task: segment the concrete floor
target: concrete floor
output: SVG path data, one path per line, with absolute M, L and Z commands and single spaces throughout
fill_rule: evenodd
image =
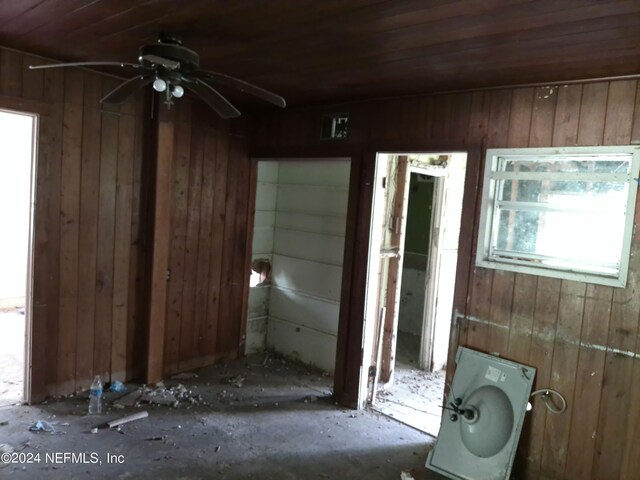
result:
M 437 436 L 440 428 L 445 377 L 445 371 L 433 372 L 426 372 L 418 368 L 419 359 L 420 337 L 404 332 L 398 331 L 393 382 L 377 395 L 374 409 L 433 436 Z
M 85 478 L 134 479 L 276 479 L 280 480 L 321 479 L 385 480 L 400 479 L 402 471 L 412 471 L 414 479 L 444 479 L 422 467 L 433 442 L 432 437 L 372 411 L 351 411 L 335 405 L 330 397 L 331 379 L 320 372 L 264 356 L 253 356 L 222 366 L 209 367 L 198 371 L 199 378 L 190 380 L 169 380 L 164 383 L 169 387 L 181 383 L 202 397 L 207 404 L 174 408 L 152 405 L 115 409 L 112 402 L 118 394 L 109 394 L 106 413 L 100 417 L 86 416 L 87 400 L 83 396 L 54 400 L 39 406 L 12 406 L 0 408 L 0 443 L 8 444 L 35 463 L 0 465 L 0 477 L 10 476 L 16 479 L 81 479 Z M 96 424 L 145 409 L 150 417 L 122 426 L 122 433 L 112 430 L 100 430 L 93 435 L 89 430 Z M 56 430 L 54 434 L 29 432 L 29 426 L 39 419 L 50 421 Z M 64 458 L 64 454 L 86 454 L 87 463 L 79 463 L 70 457 Z M 115 456 L 123 463 L 107 463 L 107 455 Z M 230 385 L 228 380 L 242 378 L 241 387 Z
M 11 308 L 0 312 L 0 406 L 8 405 L 22 402 L 23 398 L 24 380 L 25 317 L 23 307 L 17 308 Z

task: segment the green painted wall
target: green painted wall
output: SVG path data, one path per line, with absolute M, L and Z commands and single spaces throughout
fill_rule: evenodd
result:
M 404 247 L 406 252 L 423 254 L 424 255 L 428 254 L 430 226 L 432 210 L 434 185 L 433 177 L 427 177 L 430 181 L 419 181 L 420 174 L 415 173 L 411 173 L 409 198 L 408 202 L 405 243 Z

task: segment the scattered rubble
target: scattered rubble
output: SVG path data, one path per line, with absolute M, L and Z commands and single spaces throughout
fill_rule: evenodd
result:
M 246 377 L 245 377 L 241 375 L 233 375 L 235 376 L 230 376 L 222 378 L 221 383 L 231 385 L 237 388 L 242 388 L 245 381 L 246 381 Z
M 114 408 L 134 407 L 138 407 L 142 404 L 152 404 L 171 407 L 178 408 L 186 404 L 187 406 L 200 405 L 207 405 L 202 396 L 181 384 L 168 388 L 161 383 L 152 388 L 144 386 L 122 397 L 114 402 Z

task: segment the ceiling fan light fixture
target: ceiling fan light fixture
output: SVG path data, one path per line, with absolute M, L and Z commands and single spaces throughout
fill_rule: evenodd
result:
M 184 94 L 184 88 L 180 85 L 174 85 L 171 90 L 172 96 L 176 98 L 181 98 Z
M 164 92 L 167 88 L 167 82 L 161 78 L 157 78 L 153 83 L 153 88 L 158 92 Z
M 187 88 L 225 119 L 240 117 L 240 112 L 223 96 L 216 89 L 219 85 L 235 89 L 282 108 L 286 107 L 286 102 L 282 97 L 262 88 L 232 76 L 200 69 L 200 57 L 196 52 L 183 46 L 181 41 L 176 35 L 162 34 L 157 43 L 140 46 L 138 53 L 138 63 L 115 62 L 109 61 L 78 62 L 38 65 L 31 65 L 29 69 L 37 69 L 67 67 L 123 67 L 137 69 L 137 75 L 124 81 L 100 100 L 104 104 L 120 105 L 133 95 L 137 90 L 152 84 L 154 91 L 164 94 L 167 109 L 173 105 L 173 98 L 182 98 Z

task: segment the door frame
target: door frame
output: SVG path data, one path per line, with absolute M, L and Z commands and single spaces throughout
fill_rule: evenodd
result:
M 376 266 L 380 269 L 381 261 L 373 262 L 374 257 L 381 258 L 375 252 L 374 236 L 380 234 L 374 231 L 377 212 L 375 202 L 379 200 L 380 176 L 380 161 L 383 155 L 392 155 L 399 159 L 406 154 L 434 154 L 441 153 L 448 156 L 459 153 L 464 153 L 468 161 L 469 153 L 459 151 L 432 150 L 406 153 L 386 152 L 377 152 L 371 205 L 369 241 L 369 254 L 367 258 L 367 280 L 364 287 L 365 295 L 363 354 L 358 403 L 358 407 L 363 408 L 367 403 L 374 403 L 380 377 L 390 383 L 392 379 L 397 331 L 398 308 L 390 312 L 388 303 L 380 307 L 380 294 L 383 280 L 377 272 L 378 280 L 372 288 L 367 287 L 372 281 Z M 435 320 L 438 278 L 438 249 L 443 229 L 439 228 L 434 236 L 434 225 L 441 225 L 446 193 L 446 181 L 448 169 L 437 165 L 433 166 L 416 162 L 407 162 L 407 176 L 404 180 L 400 237 L 403 241 L 406 229 L 408 198 L 408 186 L 410 179 L 410 173 L 414 172 L 436 177 L 436 184 L 433 195 L 434 201 L 434 210 L 431 217 L 428 274 L 425 285 L 420 352 L 420 362 L 431 362 L 433 346 L 431 342 L 435 331 Z M 401 283 L 399 279 L 402 268 L 403 246 L 399 250 L 401 257 L 398 262 L 398 266 L 396 304 L 399 297 Z M 385 349 L 381 356 L 380 345 L 390 343 L 383 337 L 391 336 L 392 351 Z M 372 312 L 373 301 L 371 297 L 374 288 L 378 301 L 378 307 Z M 389 319 L 393 314 L 395 317 L 391 323 Z M 394 205 L 394 214 L 399 206 Z M 393 331 L 388 330 L 392 323 Z M 398 162 L 398 171 L 402 167 Z M 377 347 L 372 354 L 372 347 Z
M 7 98 L 0 98 L 0 112 L 31 117 L 32 123 L 29 186 L 29 208 L 27 258 L 26 272 L 24 326 L 24 350 L 23 381 L 23 403 L 32 404 L 32 384 L 33 318 L 34 268 L 35 230 L 35 208 L 37 183 L 38 154 L 40 119 L 40 113 L 32 111 L 36 109 L 30 108 L 25 111 L 23 102 L 9 102 Z

